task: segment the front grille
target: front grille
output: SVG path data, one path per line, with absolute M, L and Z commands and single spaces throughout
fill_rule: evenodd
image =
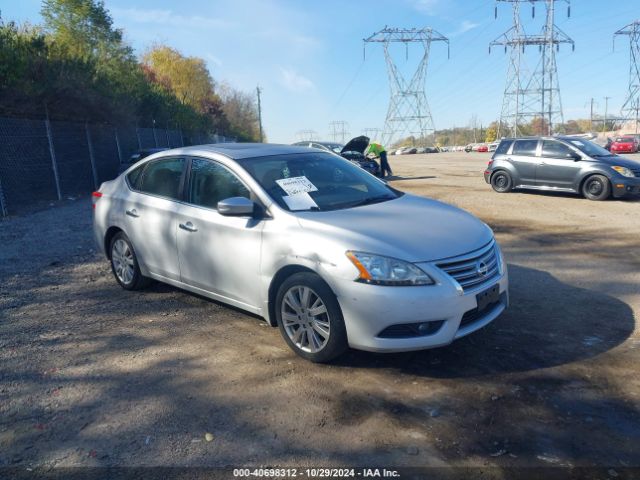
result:
M 436 263 L 437 267 L 444 271 L 456 280 L 465 291 L 477 288 L 493 280 L 499 276 L 499 259 L 497 253 L 495 242 L 491 241 L 488 245 L 474 252 L 468 254 L 444 261 Z

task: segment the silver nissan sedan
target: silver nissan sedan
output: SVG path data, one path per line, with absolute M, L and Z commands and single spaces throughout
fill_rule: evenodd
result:
M 381 352 L 411 351 L 442 346 L 486 326 L 508 307 L 508 280 L 505 260 L 490 228 L 471 214 L 442 202 L 403 193 L 335 154 L 296 146 L 239 143 L 195 146 L 160 152 L 142 160 L 94 193 L 94 235 L 99 246 L 110 261 L 115 278 L 124 289 L 137 291 L 155 279 L 262 316 L 271 326 L 278 326 L 287 344 L 299 355 L 314 362 L 328 362 L 350 348 Z

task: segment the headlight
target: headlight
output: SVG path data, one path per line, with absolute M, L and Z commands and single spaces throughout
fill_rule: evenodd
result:
M 408 262 L 392 258 L 360 252 L 352 251 L 347 251 L 346 255 L 358 270 L 359 276 L 356 281 L 370 284 L 390 286 L 407 286 L 432 285 L 435 283 L 433 279 L 418 267 Z
M 636 176 L 634 174 L 629 168 L 621 166 L 612 166 L 611 168 L 620 174 L 626 177 L 632 177 Z

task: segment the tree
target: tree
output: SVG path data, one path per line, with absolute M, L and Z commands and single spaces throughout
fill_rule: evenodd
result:
M 188 105 L 204 114 L 205 105 L 215 100 L 214 83 L 203 59 L 195 57 L 186 57 L 175 49 L 164 45 L 156 45 L 147 51 L 142 59 L 148 71 L 152 73 L 152 80 L 164 86 L 173 92 L 182 104 Z
M 485 142 L 488 143 L 494 142 L 497 138 L 497 122 L 492 122 L 486 130 L 485 137 Z
M 228 121 L 231 133 L 237 136 L 240 141 L 260 141 L 257 106 L 253 95 L 236 90 L 227 84 L 223 84 L 220 89 L 223 106 L 223 110 Z

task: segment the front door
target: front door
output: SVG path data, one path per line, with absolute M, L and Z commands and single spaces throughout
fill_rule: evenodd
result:
M 264 219 L 255 219 L 250 216 L 223 216 L 216 209 L 219 201 L 232 197 L 242 197 L 251 198 L 250 191 L 232 171 L 218 162 L 193 157 L 185 194 L 186 203 L 178 206 L 178 227 L 177 234 L 179 258 L 182 282 L 194 287 L 219 295 L 225 300 L 251 310 L 258 308 L 262 305 L 259 286 L 261 244 Z
M 547 187 L 569 189 L 574 189 L 578 178 L 578 174 L 582 166 L 580 161 L 574 158 L 576 152 L 563 143 L 555 140 L 543 140 L 542 145 L 540 161 L 536 170 L 536 179 L 537 185 Z

